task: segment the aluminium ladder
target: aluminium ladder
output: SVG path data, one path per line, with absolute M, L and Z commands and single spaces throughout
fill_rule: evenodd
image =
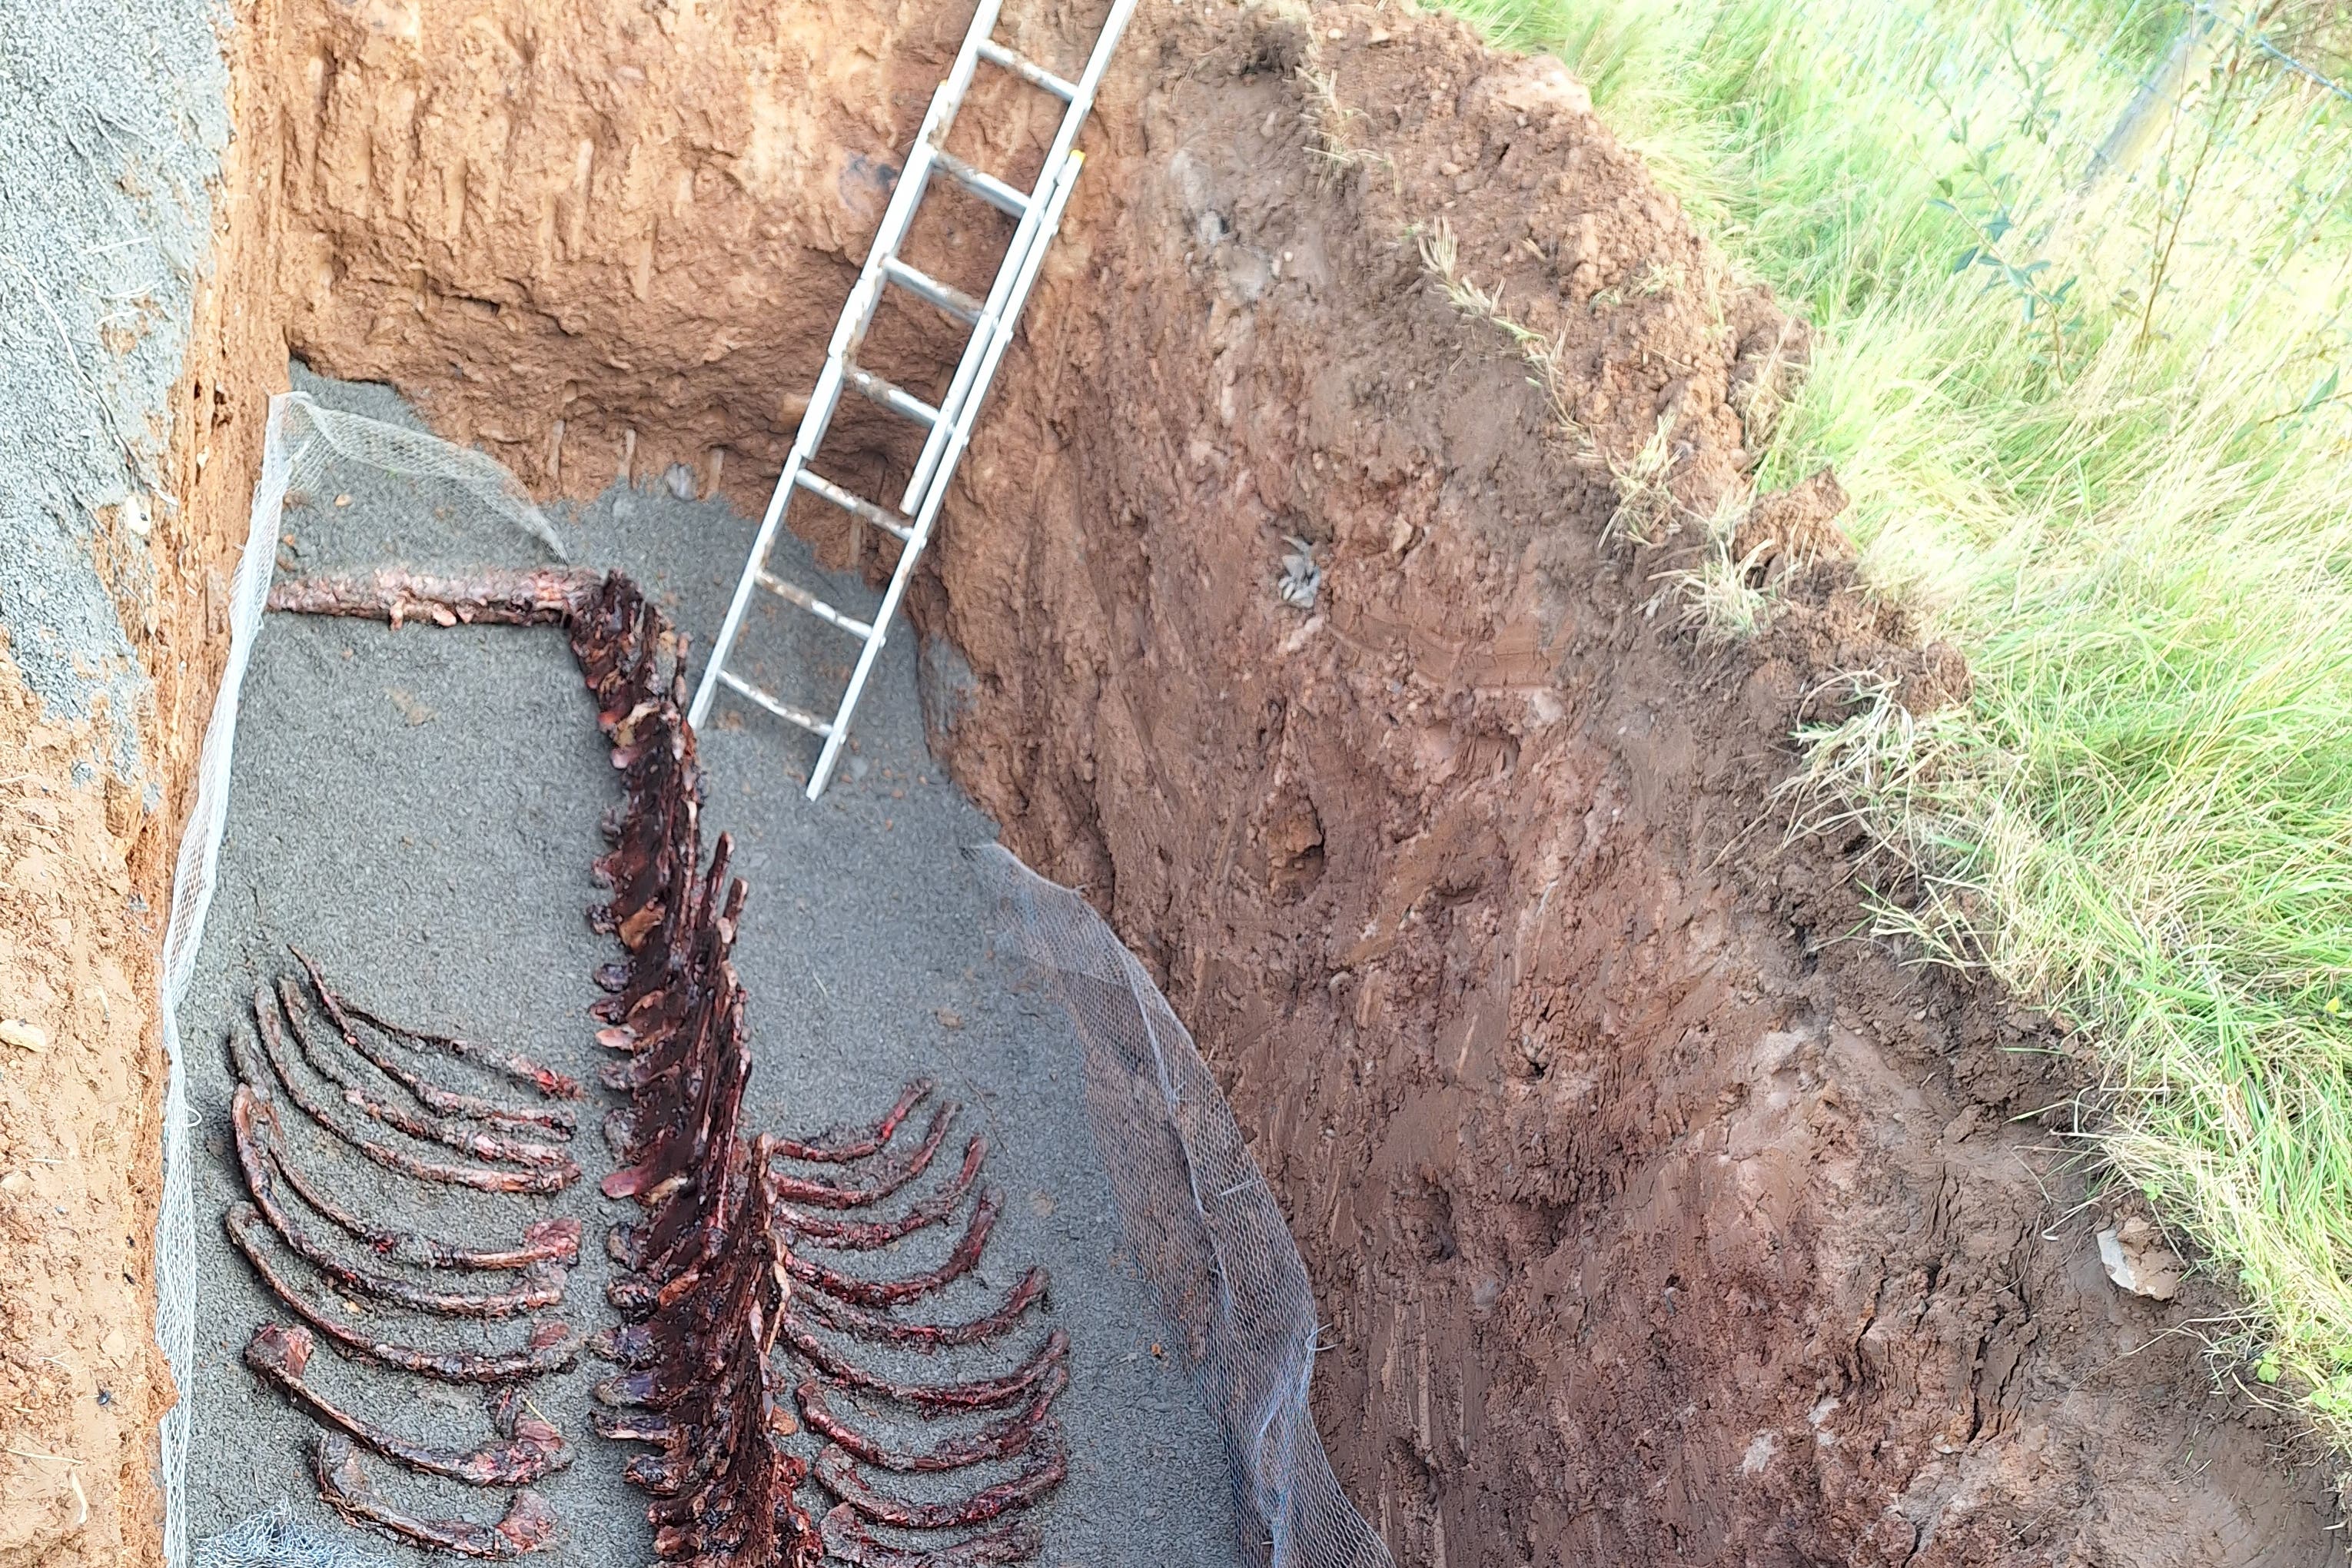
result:
M 837 764 L 851 720 L 935 522 L 952 475 L 1084 162 L 1074 145 L 1136 0 L 1115 0 L 1078 80 L 1066 80 L 997 42 L 992 36 L 1003 0 L 982 0 L 950 72 L 935 93 L 856 283 L 845 304 L 820 374 L 691 704 L 688 721 L 699 731 L 720 685 L 823 740 L 804 793 L 812 802 L 823 793 Z M 872 622 L 857 619 L 768 571 L 770 552 L 795 489 L 805 490 L 900 540 L 903 549 Z M 754 589 L 762 587 L 859 641 L 860 652 L 835 715 L 828 721 L 771 694 L 726 668 Z M 942 150 L 979 62 L 984 60 L 1064 101 L 1065 110 L 1034 188 L 1024 192 Z M 985 300 L 976 300 L 898 258 L 933 174 L 944 174 L 1017 221 L 1016 228 Z M 845 384 L 927 429 L 926 440 L 897 509 L 860 497 L 816 474 L 809 465 L 826 435 Z M 937 407 L 857 364 L 856 356 L 887 284 L 897 286 L 971 329 L 945 395 Z

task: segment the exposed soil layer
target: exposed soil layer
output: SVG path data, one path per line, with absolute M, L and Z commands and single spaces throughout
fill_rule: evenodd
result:
M 1922 709 L 1966 689 L 1960 662 L 1855 592 L 1835 550 L 1833 479 L 1748 507 L 1746 455 L 1802 335 L 1734 284 L 1556 68 L 1497 58 L 1447 22 L 1355 6 L 1297 14 L 1188 4 L 1147 11 L 1108 86 L 1076 200 L 916 596 L 937 745 L 1024 858 L 1097 898 L 1192 1026 L 1289 1211 L 1338 1348 L 1318 1359 L 1318 1411 L 1339 1472 L 1405 1562 L 2313 1563 L 2343 1560 L 2327 1498 L 2284 1422 L 2217 1394 L 2192 1327 L 2227 1304 L 2199 1284 L 2168 1307 L 2118 1295 L 2100 1272 L 2063 1143 L 2028 1114 L 2070 1098 L 2088 1070 L 2077 1045 L 1995 992 L 1911 970 L 1862 939 L 1855 842 L 1782 838 L 1790 724 L 1840 671 L 1889 673 Z M 842 293 L 962 15 L 767 0 L 650 6 L 257 0 L 246 13 L 230 226 L 252 316 L 329 371 L 396 382 L 446 436 L 477 440 L 541 488 L 588 495 L 620 472 L 762 500 Z M 1733 651 L 1703 649 L 1660 582 L 1727 499 L 1781 604 L 1769 635 Z M 1040 125 L 992 89 L 974 100 L 959 147 L 1018 177 Z M 996 219 L 944 205 L 916 258 L 961 281 L 984 266 Z M 1428 277 L 1444 226 L 1456 269 L 1551 353 L 1549 384 L 1496 323 L 1465 316 Z M 936 324 L 896 313 L 877 332 L 878 366 L 920 387 L 946 363 Z M 869 415 L 841 426 L 827 471 L 878 482 L 904 437 Z M 1009 37 L 1066 67 L 1094 13 L 1049 5 Z M 1276 598 L 1286 534 L 1310 541 L 1322 576 L 1311 613 Z M 277 365 L 234 353 L 223 409 L 255 408 Z M 175 548 L 215 552 L 236 513 L 196 508 Z M 837 517 L 796 509 L 793 522 L 838 562 L 852 543 Z
M 233 306 L 206 279 L 230 276 L 260 231 L 210 198 L 243 182 L 242 146 L 223 147 L 232 110 L 207 0 L 0 6 L 0 1017 L 27 1026 L 42 1047 L 0 1045 L 0 1565 L 63 1568 L 152 1560 L 157 1542 L 156 1422 L 176 1395 L 152 1331 L 153 1258 L 165 1071 L 152 997 L 171 876 L 202 725 L 226 648 L 226 572 L 251 484 L 266 394 L 284 374 L 283 334 L 264 299 Z
M 1129 126 L 1117 222 L 1091 229 L 1088 270 L 1043 300 L 1009 400 L 944 558 L 931 615 L 978 675 L 948 753 L 1019 849 L 1103 898 L 1205 1044 L 1286 1199 L 1342 1349 L 1318 1362 L 1325 1432 L 1404 1559 L 1433 1562 L 2283 1563 L 2339 1560 L 2326 1490 L 2277 1457 L 2291 1430 L 2217 1394 L 2187 1324 L 2222 1305 L 2211 1294 L 2161 1309 L 2110 1287 L 2040 1109 L 2067 1100 L 2085 1070 L 2074 1044 L 1995 992 L 1917 972 L 1864 940 L 1853 842 L 1781 839 L 1790 726 L 1837 671 L 1885 671 L 1924 709 L 1965 689 L 1959 662 L 1860 595 L 1832 552 L 1832 481 L 1748 512 L 1781 539 L 1776 629 L 1734 654 L 1703 652 L 1657 580 L 1693 552 L 1611 537 L 1706 517 L 1738 487 L 1749 387 L 1790 341 L 1767 306 L 1730 292 L 1675 212 L 1552 67 L 1498 63 L 1451 26 L 1338 7 L 1166 32 Z M 1504 332 L 1463 319 L 1426 278 L 1410 236 L 1447 220 L 1460 265 L 1567 368 L 1540 388 Z M 1317 540 L 1323 576 L 1311 617 L 1270 592 L 1282 533 Z M 1663 424 L 1675 508 L 1625 479 Z

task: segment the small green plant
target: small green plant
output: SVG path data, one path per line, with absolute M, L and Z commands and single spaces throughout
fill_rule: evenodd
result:
M 1955 124 L 1950 138 L 1963 152 L 1959 176 L 1937 176 L 1931 205 L 1958 216 L 1971 229 L 1973 239 L 1950 264 L 1954 276 L 1976 268 L 1989 273 L 1984 290 L 2006 289 L 2021 309 L 2024 324 L 2038 336 L 2051 376 L 2062 384 L 2066 381 L 2070 343 L 2083 333 L 2086 320 L 2075 297 L 2079 276 L 2057 278 L 2051 259 L 2034 256 L 2017 241 L 2022 238 L 2013 207 L 2019 177 L 1997 163 L 2003 142 L 1998 140 L 1979 149 L 1969 142 L 1965 120 Z

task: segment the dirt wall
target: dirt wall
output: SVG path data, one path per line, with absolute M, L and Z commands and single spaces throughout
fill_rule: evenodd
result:
M 160 1552 L 156 1422 L 177 1396 L 154 1336 L 154 1237 L 165 1071 L 154 995 L 174 857 L 192 792 L 195 756 L 226 649 L 226 593 L 258 458 L 268 394 L 285 384 L 284 336 L 267 292 L 249 288 L 257 254 L 267 251 L 276 223 L 253 199 L 243 139 L 234 139 L 217 163 L 217 179 L 195 202 L 195 233 L 212 237 L 204 268 L 142 296 L 136 319 L 76 346 L 74 308 L 43 317 L 97 395 L 129 401 L 120 369 L 151 348 L 150 334 L 178 345 L 178 381 L 141 416 L 158 449 L 152 461 L 121 448 L 126 466 L 144 472 L 141 528 L 121 504 L 59 521 L 66 558 L 38 562 L 54 595 L 89 595 L 120 623 L 128 661 L 83 660 L 77 671 L 106 683 L 110 700 L 85 712 L 37 694 L 10 647 L 0 652 L 0 1014 L 32 1028 L 0 1052 L 0 1566 L 57 1568 L 154 1563 Z M 137 79 L 164 66 L 171 52 L 151 37 L 148 48 L 90 62 L 124 79 L 113 90 L 168 97 L 188 84 Z M 145 196 L 163 185 L 153 154 L 116 173 L 120 190 Z M 86 209 L 81 192 L 53 186 L 44 195 L 68 226 Z M 14 604 L 19 632 L 47 612 Z M 41 21 L 60 29 L 79 25 L 63 14 Z M 112 230 L 86 238 L 131 247 Z M 233 97 L 252 73 L 232 68 Z M 208 11 L 189 25 L 208 37 Z
M 2288 1430 L 2218 1395 L 2187 1325 L 2215 1299 L 2162 1307 L 2118 1293 L 2101 1273 L 2058 1131 L 2032 1118 L 2081 1086 L 2077 1044 L 1996 993 L 1904 967 L 1864 939 L 1853 843 L 1783 839 L 1790 729 L 1838 671 L 1883 670 L 1923 710 L 1965 691 L 1965 667 L 1856 592 L 1832 548 L 1833 480 L 1749 508 L 1742 413 L 1794 334 L 1734 286 L 1556 68 L 1498 63 L 1445 24 L 1330 6 L 1310 18 L 1173 24 L 1140 47 L 1114 178 L 1096 186 L 949 535 L 930 613 L 975 672 L 949 755 L 1025 855 L 1104 901 L 1209 1049 L 1288 1207 L 1332 1327 L 1318 1408 L 1343 1476 L 1408 1562 L 2221 1563 L 2337 1561 L 2326 1492 L 2277 1458 Z M 1727 496 L 1748 548 L 1777 535 L 1780 621 L 1757 645 L 1707 648 L 1662 590 Z M 1544 385 L 1509 333 L 1465 315 L 1431 281 L 1421 242 L 1444 224 L 1470 279 L 1559 367 Z M 1311 615 L 1273 593 L 1286 534 L 1315 542 L 1323 580 Z M 1673 506 L 1639 478 L 1663 423 Z
M 1859 939 L 1853 844 L 1781 840 L 1790 721 L 1838 670 L 1885 669 L 1924 708 L 1961 690 L 1965 673 L 1820 560 L 1835 486 L 1745 511 L 1748 429 L 1801 335 L 1732 281 L 1557 70 L 1496 60 L 1444 22 L 1349 6 L 1301 15 L 1192 3 L 1147 10 L 1108 88 L 1077 196 L 918 593 L 945 754 L 1024 858 L 1097 899 L 1192 1025 L 1290 1211 L 1337 1347 L 1318 1362 L 1318 1415 L 1340 1475 L 1406 1562 L 2327 1563 L 2342 1553 L 2289 1429 L 2219 1396 L 2183 1326 L 2221 1303 L 2121 1298 L 2100 1273 L 2057 1136 L 2023 1116 L 2077 1088 L 2074 1047 L 2003 998 L 1909 970 Z M 222 279 L 180 421 L 189 505 L 157 668 L 187 672 L 160 724 L 184 761 L 220 651 L 211 612 L 280 342 L 334 375 L 387 381 L 544 489 L 584 495 L 621 475 L 762 502 L 856 259 L 962 17 L 913 5 L 262 0 L 241 16 L 237 174 L 225 187 Z M 1661 590 L 1723 498 L 1783 548 L 1780 617 L 1760 644 L 1704 647 Z M 1018 176 L 1042 121 L 990 89 L 958 147 Z M 916 256 L 951 279 L 981 277 L 995 219 L 948 203 Z M 875 361 L 919 388 L 945 364 L 936 324 L 897 312 L 877 328 Z M 907 448 L 879 416 L 856 412 L 828 450 L 839 478 L 879 479 Z M 1433 286 L 1423 247 L 1444 240 L 1464 278 L 1543 349 L 1549 370 Z M 1092 16 L 1052 5 L 1010 34 L 1029 53 L 1066 64 Z M 1276 596 L 1288 535 L 1309 542 L 1322 577 L 1311 611 Z M 162 863 L 136 847 L 71 896 L 89 910 Z M 793 516 L 840 554 L 838 520 Z

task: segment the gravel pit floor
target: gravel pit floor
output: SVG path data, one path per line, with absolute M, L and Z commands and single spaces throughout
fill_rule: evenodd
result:
M 287 1321 L 216 1222 L 244 1193 L 227 1123 L 232 1075 L 223 1042 L 256 986 L 289 969 L 289 942 L 312 954 L 346 995 L 404 1024 L 493 1040 L 593 1082 L 590 972 L 617 951 L 582 920 L 614 779 L 565 641 L 552 629 L 419 626 L 268 616 L 243 694 L 228 827 L 197 981 L 180 1019 L 190 1054 L 203 1242 L 188 1518 L 197 1541 L 282 1498 L 319 1527 L 344 1531 L 306 1474 L 311 1424 L 246 1370 L 240 1353 L 257 1323 Z M 925 754 L 909 636 L 892 644 L 858 715 L 857 748 L 824 800 L 811 806 L 796 788 L 814 747 L 764 715 L 716 717 L 704 745 L 707 838 L 731 830 L 751 894 L 736 952 L 758 1058 L 744 1127 L 805 1133 L 878 1116 L 908 1077 L 928 1075 L 966 1109 L 947 1152 L 909 1197 L 944 1178 L 967 1131 L 985 1131 L 1006 1209 L 980 1270 L 919 1314 L 949 1321 L 984 1311 L 1034 1261 L 1052 1271 L 1052 1310 L 993 1348 L 955 1352 L 956 1377 L 1013 1365 L 1052 1323 L 1072 1336 L 1072 1384 L 1057 1404 L 1072 1454 L 1071 1480 L 1038 1510 L 1050 1564 L 1241 1563 L 1223 1448 L 1128 1260 L 1082 1111 L 1075 1049 L 1057 1008 L 1017 989 L 987 956 L 978 893 L 956 850 L 995 834 Z M 397 563 L 419 569 L 536 563 L 540 548 L 449 490 L 343 463 L 288 514 L 280 576 Z M 495 1196 L 376 1179 L 383 1173 L 290 1116 L 299 1155 L 365 1206 L 438 1237 L 488 1240 L 548 1214 L 577 1215 L 586 1234 L 562 1314 L 588 1331 L 606 1322 L 604 1231 L 635 1207 L 602 1199 L 594 1184 L 614 1164 L 594 1123 L 615 1097 L 592 1087 L 573 1146 L 586 1175 L 553 1200 Z M 559 525 L 578 563 L 629 571 L 700 647 L 716 626 L 753 527 L 724 506 L 614 489 Z M 651 1557 L 642 1497 L 621 1475 L 635 1446 L 604 1441 L 588 1429 L 589 1388 L 612 1368 L 586 1354 L 572 1372 L 528 1387 L 576 1448 L 576 1464 L 538 1486 L 566 1522 L 545 1563 L 638 1565 Z M 488 1430 L 476 1393 L 343 1361 L 320 1348 L 312 1383 L 408 1436 L 471 1443 Z M 764 682 L 846 658 L 847 640 L 779 603 L 750 622 L 751 672 Z M 412 1511 L 497 1518 L 502 1495 L 417 1478 L 371 1458 L 377 1487 Z M 388 1309 L 348 1319 L 384 1336 L 477 1350 L 520 1342 L 516 1322 L 466 1328 Z M 296 368 L 296 384 L 337 407 L 415 424 L 388 389 L 320 381 Z M 943 1257 L 961 1221 L 885 1253 L 849 1258 L 861 1274 L 910 1273 Z M 788 540 L 779 559 L 839 604 L 869 612 L 877 595 L 822 573 Z M 429 1559 L 373 1536 L 352 1541 L 399 1563 Z M 996 1472 L 970 1471 L 947 1490 L 968 1490 Z

